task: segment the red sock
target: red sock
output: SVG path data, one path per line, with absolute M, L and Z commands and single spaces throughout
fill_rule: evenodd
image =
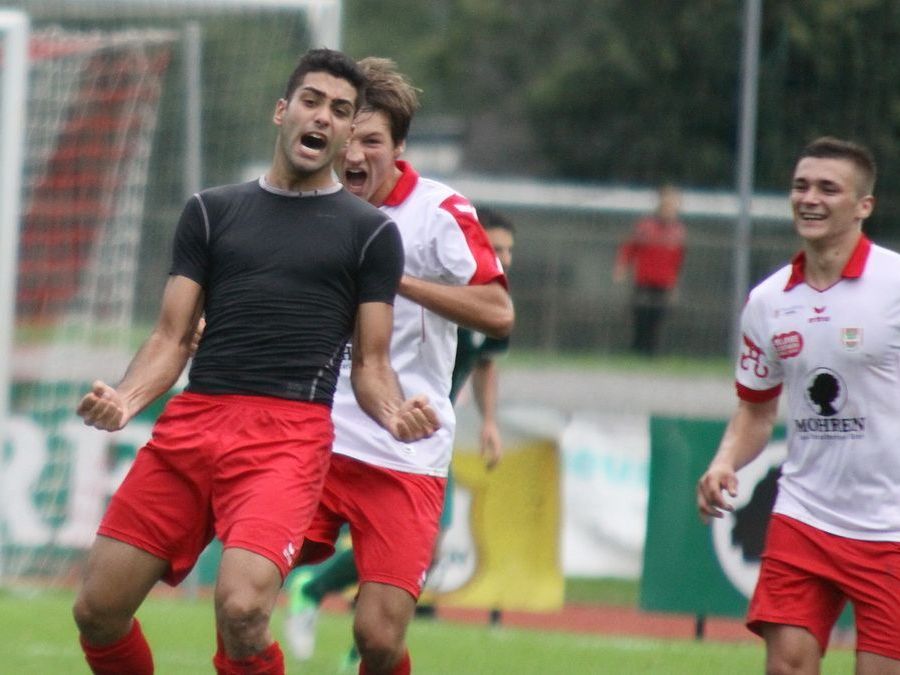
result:
M 227 656 L 222 645 L 221 638 L 217 636 L 218 650 L 213 660 L 217 675 L 285 675 L 284 657 L 278 642 L 274 642 L 261 652 L 250 657 L 239 659 L 232 659 Z
M 391 671 L 391 675 L 410 675 L 412 671 L 411 668 L 411 659 L 408 649 Z M 365 666 L 364 661 L 361 661 L 358 671 L 358 675 L 368 675 L 368 671 Z
M 216 640 L 217 650 L 214 656 L 213 661 L 214 667 L 215 665 L 217 675 L 223 675 L 224 671 L 219 669 L 220 662 L 224 664 L 227 662 L 227 658 L 224 645 L 224 642 L 218 629 L 216 632 Z
M 153 658 L 148 644 L 141 630 L 138 620 L 134 618 L 130 632 L 115 643 L 105 646 L 91 646 L 80 636 L 80 643 L 87 662 L 92 672 L 96 675 L 121 675 L 125 673 L 132 675 L 152 675 L 154 671 Z

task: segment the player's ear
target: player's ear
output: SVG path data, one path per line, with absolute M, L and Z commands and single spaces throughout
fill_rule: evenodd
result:
M 279 126 L 282 124 L 284 112 L 288 104 L 287 100 L 283 98 L 279 98 L 276 102 L 273 114 L 273 123 Z
M 857 214 L 859 218 L 864 220 L 870 216 L 874 209 L 875 203 L 875 197 L 872 195 L 867 195 L 859 200 L 857 207 Z

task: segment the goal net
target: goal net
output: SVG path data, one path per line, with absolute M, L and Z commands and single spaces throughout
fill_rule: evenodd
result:
M 171 60 L 174 35 L 165 31 L 79 32 L 50 29 L 33 32 L 29 46 L 31 60 L 16 295 L 16 330 L 13 351 L 12 415 L 6 425 L 10 451 L 3 472 L 4 513 L 4 576 L 63 573 L 71 553 L 90 543 L 89 528 L 97 513 L 79 513 L 86 495 L 78 494 L 77 479 L 89 478 L 99 506 L 109 485 L 96 484 L 96 469 L 106 476 L 105 438 L 94 434 L 84 437 L 71 412 L 93 364 L 99 378 L 122 366 L 131 330 L 149 159 L 157 123 L 162 83 Z M 79 467 L 90 452 L 84 440 L 100 451 L 91 466 Z
M 335 37 L 333 26 L 311 25 L 299 5 L 317 7 L 336 3 L 216 2 L 111 3 L 127 12 L 114 16 L 109 2 L 76 3 L 36 3 L 20 3 L 31 15 L 26 84 L 27 113 L 21 174 L 21 206 L 16 225 L 18 238 L 8 415 L 2 419 L 3 451 L 0 455 L 0 584 L 21 586 L 69 583 L 89 547 L 109 497 L 119 484 L 164 402 L 160 401 L 115 435 L 86 428 L 74 414 L 76 404 L 95 378 L 116 383 L 155 319 L 169 264 L 171 237 L 186 196 L 205 186 L 247 179 L 247 168 L 268 160 L 272 150 L 271 112 L 287 76 L 299 56 L 310 46 Z

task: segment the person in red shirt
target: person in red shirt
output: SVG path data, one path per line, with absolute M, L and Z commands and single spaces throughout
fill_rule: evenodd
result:
M 661 323 L 673 301 L 685 253 L 686 228 L 679 218 L 681 197 L 678 189 L 671 185 L 663 185 L 659 190 L 658 206 L 653 214 L 638 221 L 627 239 L 618 249 L 614 267 L 613 277 L 616 282 L 625 281 L 630 269 L 633 283 L 631 303 L 633 318 L 633 333 L 631 348 L 635 352 L 649 356 L 656 355 L 659 345 Z

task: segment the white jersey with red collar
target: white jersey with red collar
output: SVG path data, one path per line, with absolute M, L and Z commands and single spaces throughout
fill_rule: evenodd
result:
M 351 387 L 349 353 L 345 355 L 334 400 L 333 417 L 335 428 L 334 452 L 372 464 L 406 472 L 446 477 L 451 457 L 455 427 L 455 416 L 449 395 L 456 350 L 457 325 L 398 295 L 394 305 L 394 327 L 391 345 L 391 361 L 405 395 L 426 394 L 440 417 L 442 428 L 430 438 L 412 443 L 398 442 L 358 406 Z M 405 250 L 405 273 L 424 280 L 452 285 L 488 284 L 497 280 L 506 287 L 506 280 L 486 233 L 478 221 L 473 206 L 463 197 L 444 184 L 419 176 L 409 164 L 401 161 L 398 165 L 402 172 L 401 178 L 381 208 L 399 227 Z
M 743 346 L 735 371 L 739 396 L 746 401 L 763 401 L 778 396 L 783 383 L 787 397 L 788 456 L 783 466 L 774 510 L 833 534 L 862 540 L 900 541 L 900 256 L 861 237 L 838 282 L 822 292 L 805 283 L 803 254 L 757 286 L 750 295 L 742 317 Z

